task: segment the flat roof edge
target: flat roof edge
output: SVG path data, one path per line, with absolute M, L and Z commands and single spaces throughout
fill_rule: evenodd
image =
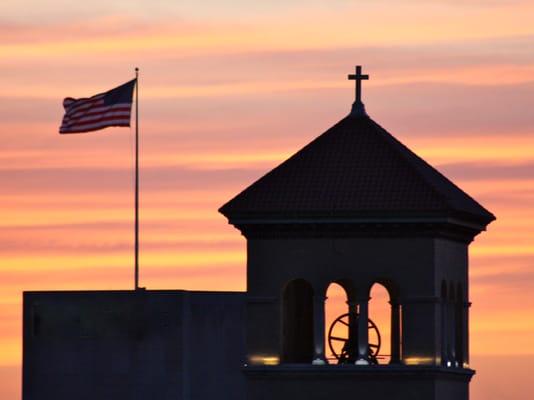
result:
M 246 291 L 217 291 L 197 290 L 175 289 L 159 289 L 131 290 L 125 289 L 123 290 L 46 290 L 38 291 L 40 290 L 23 291 L 23 295 L 52 294 L 146 294 L 144 293 L 153 294 L 177 294 L 182 293 L 201 294 L 234 295 L 244 295 Z

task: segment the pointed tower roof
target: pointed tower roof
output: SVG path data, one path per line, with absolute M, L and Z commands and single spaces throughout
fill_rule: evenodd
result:
M 435 169 L 401 143 L 368 116 L 358 95 L 351 113 L 277 167 L 262 177 L 221 207 L 219 211 L 235 225 L 286 221 L 323 220 L 384 221 L 433 220 L 449 221 L 453 218 L 475 224 L 481 230 L 496 217 Z

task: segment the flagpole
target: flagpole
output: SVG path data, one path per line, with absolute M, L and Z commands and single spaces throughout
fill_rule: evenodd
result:
M 138 102 L 138 90 L 139 82 L 138 78 L 139 72 L 139 68 L 135 67 L 135 74 L 136 79 L 135 90 L 135 163 L 135 251 L 135 282 L 134 284 L 135 290 L 139 290 L 139 125 Z

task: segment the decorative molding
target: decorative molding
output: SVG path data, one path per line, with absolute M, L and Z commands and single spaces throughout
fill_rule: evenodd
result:
M 475 371 L 467 368 L 455 368 L 439 366 L 408 366 L 400 364 L 388 365 L 326 365 L 294 364 L 281 364 L 274 366 L 245 365 L 242 370 L 248 379 L 261 380 L 293 380 L 298 378 L 318 380 L 338 380 L 344 377 L 354 380 L 382 380 L 390 378 L 397 379 L 415 379 L 419 380 L 430 379 L 442 379 L 469 382 Z
M 460 242 L 468 245 L 481 230 L 465 225 L 458 225 L 445 222 L 388 222 L 360 222 L 346 220 L 338 221 L 315 221 L 310 220 L 290 221 L 268 221 L 232 221 L 235 227 L 248 239 L 327 238 L 410 238 L 418 237 L 431 238 L 444 238 Z

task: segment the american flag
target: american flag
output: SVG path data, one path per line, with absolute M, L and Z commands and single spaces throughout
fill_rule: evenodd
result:
M 62 134 L 89 132 L 113 126 L 130 127 L 130 122 L 133 94 L 133 90 L 137 80 L 134 79 L 126 83 L 109 91 L 86 98 L 75 99 L 70 97 L 65 98 L 63 102 L 65 113 L 59 131 Z

